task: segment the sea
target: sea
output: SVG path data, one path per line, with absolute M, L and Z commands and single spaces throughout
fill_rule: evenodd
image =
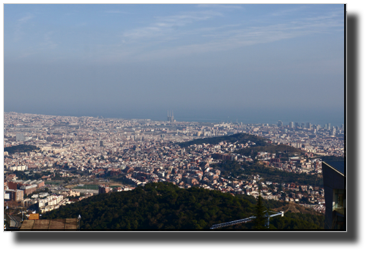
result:
M 277 124 L 280 119 L 285 126 L 291 122 L 298 123 L 310 123 L 313 125 L 321 125 L 322 127 L 329 123 L 333 126 L 339 127 L 346 123 L 344 117 L 344 110 L 319 109 L 309 110 L 290 109 L 284 110 L 279 109 L 269 110 L 255 109 L 239 110 L 221 109 L 217 110 L 191 109 L 171 109 L 145 109 L 101 110 L 71 110 L 63 112 L 59 110 L 51 110 L 43 112 L 31 112 L 13 111 L 21 113 L 29 113 L 62 116 L 78 116 L 76 117 L 87 116 L 108 118 L 131 119 L 150 119 L 154 121 L 167 121 L 167 115 L 173 112 L 175 121 L 216 123 L 231 123 L 254 124 Z M 10 110 L 5 112 L 11 112 Z
M 200 111 L 177 110 L 173 110 L 174 119 L 177 121 L 214 123 L 231 123 L 254 124 L 277 124 L 280 119 L 285 126 L 291 122 L 298 123 L 310 123 L 314 125 L 319 125 L 323 126 L 330 123 L 333 126 L 337 126 L 339 127 L 345 124 L 344 111 L 332 111 L 328 110 L 320 111 L 300 111 L 298 110 L 282 112 L 280 110 L 272 112 L 256 110 L 248 111 L 237 111 L 233 112 L 227 111 L 206 111 L 198 110 Z M 148 119 L 160 121 L 167 121 L 167 111 L 162 112 L 154 112 L 144 113 L 142 112 L 109 114 L 103 117 L 112 117 L 128 119 Z

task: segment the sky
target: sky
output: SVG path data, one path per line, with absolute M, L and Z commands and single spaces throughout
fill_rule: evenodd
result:
M 4 4 L 4 112 L 34 113 L 56 115 L 119 117 L 124 118 L 148 118 L 156 120 L 166 120 L 167 110 L 174 110 L 175 120 L 224 120 L 261 122 L 288 121 L 302 122 L 313 121 L 343 123 L 344 109 L 344 5 L 284 5 L 210 5 L 129 4 L 117 5 L 56 5 L 20 5 Z

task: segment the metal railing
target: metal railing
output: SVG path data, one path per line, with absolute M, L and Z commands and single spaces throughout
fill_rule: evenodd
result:
M 256 216 L 253 216 L 246 218 L 232 221 L 218 224 L 215 224 L 210 227 L 210 229 L 215 229 L 230 226 L 234 225 L 239 224 L 250 222 L 256 218 Z M 265 225 L 268 229 L 269 225 L 269 220 L 271 217 L 280 216 L 281 214 L 282 218 L 284 216 L 284 212 L 282 211 L 279 212 L 274 214 L 269 215 L 267 210 L 267 214 L 264 216 L 268 218 Z

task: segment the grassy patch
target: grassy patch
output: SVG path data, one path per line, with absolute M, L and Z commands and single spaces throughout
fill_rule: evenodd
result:
M 46 181 L 45 184 L 49 184 L 52 185 L 54 184 L 58 185 L 62 183 L 63 182 L 57 181 L 59 182 L 55 181 Z
M 72 189 L 84 189 L 97 190 L 100 188 L 98 187 L 100 186 L 96 185 L 86 184 L 88 185 L 80 186 L 76 186 Z

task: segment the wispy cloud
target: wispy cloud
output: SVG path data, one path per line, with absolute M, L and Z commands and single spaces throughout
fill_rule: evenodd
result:
M 105 13 L 116 14 L 128 14 L 128 12 L 116 10 L 107 10 L 109 11 L 105 11 Z
M 44 40 L 42 44 L 42 46 L 46 47 L 50 49 L 54 49 L 58 46 L 57 43 L 56 44 L 54 40 L 52 40 L 52 35 L 55 33 L 51 31 L 51 32 L 46 33 L 44 36 Z
M 216 4 L 200 4 L 196 6 L 202 8 L 218 9 L 223 10 L 243 10 L 244 8 L 243 6 L 232 4 L 233 5 Z
M 24 23 L 33 18 L 34 18 L 34 16 L 29 14 L 29 15 L 23 17 L 19 19 L 18 18 L 18 22 L 22 24 L 23 23 Z
M 155 17 L 155 22 L 148 26 L 134 29 L 127 32 L 123 33 L 123 41 L 126 42 L 144 38 L 151 38 L 163 36 L 172 33 L 179 28 L 196 22 L 208 20 L 218 16 L 222 16 L 222 14 L 218 12 L 214 11 L 198 11 L 196 12 L 192 12 L 184 13 L 176 15 L 161 17 Z
M 27 22 L 34 18 L 35 16 L 30 14 L 26 14 L 28 15 L 22 17 L 18 19 L 15 25 L 14 36 L 14 41 L 18 41 L 22 39 L 23 35 L 24 35 L 23 28 Z
M 121 34 L 121 38 L 122 44 L 111 49 L 101 60 L 117 62 L 126 61 L 139 61 L 169 58 L 174 58 L 211 52 L 224 51 L 236 48 L 249 46 L 257 44 L 264 44 L 277 41 L 305 36 L 305 35 L 327 33 L 341 29 L 343 29 L 343 20 L 340 13 L 331 12 L 317 16 L 307 16 L 296 19 L 281 19 L 281 23 L 268 20 L 268 16 L 281 14 L 269 14 L 260 21 L 252 21 L 242 20 L 242 23 L 230 24 L 225 24 L 217 18 L 226 18 L 225 13 L 210 9 L 208 10 L 198 10 L 193 12 L 181 13 L 173 15 L 160 17 L 154 17 L 154 21 L 146 26 L 136 28 L 125 32 Z M 296 12 L 295 7 L 281 13 L 292 12 Z M 215 25 L 215 18 L 217 26 L 211 26 L 212 19 Z M 210 21 L 205 24 L 204 21 Z M 207 23 L 209 26 L 204 27 Z
M 270 13 L 270 16 L 279 16 L 290 15 L 288 14 L 299 12 L 307 8 L 308 7 L 304 6 L 301 5 L 293 8 L 285 9 Z
M 326 19 L 327 16 L 323 16 L 315 17 L 312 21 L 307 19 L 303 19 L 295 23 L 291 22 L 286 23 L 262 26 L 239 26 L 231 25 L 232 29 L 226 30 L 225 31 L 224 26 L 213 28 L 202 28 L 198 30 L 201 31 L 210 32 L 206 34 L 200 34 L 209 39 L 204 42 L 197 44 L 189 44 L 181 45 L 145 53 L 138 55 L 139 60 L 172 57 L 177 57 L 210 52 L 219 51 L 224 51 L 230 49 L 258 44 L 261 44 L 299 37 L 311 34 L 320 33 L 325 33 L 337 27 L 343 28 L 343 22 L 342 24 L 331 15 L 330 17 Z

